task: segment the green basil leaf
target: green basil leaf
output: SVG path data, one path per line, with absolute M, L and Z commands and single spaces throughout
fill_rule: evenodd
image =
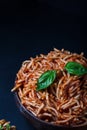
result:
M 81 76 L 85 74 L 87 74 L 87 68 L 85 67 L 81 64 L 76 62 L 68 62 L 65 66 L 65 70 L 69 73 L 73 75 Z
M 46 88 L 50 86 L 54 81 L 56 77 L 57 72 L 55 71 L 57 70 L 49 70 L 47 71 L 41 75 L 37 82 L 37 86 L 36 90 L 38 91 Z
M 0 130 L 3 130 L 3 127 L 4 126 L 0 125 Z
M 6 126 L 6 130 L 10 130 L 10 124 L 7 124 Z

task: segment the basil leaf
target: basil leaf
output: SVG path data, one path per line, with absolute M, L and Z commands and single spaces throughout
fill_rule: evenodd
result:
M 68 62 L 65 66 L 65 70 L 69 73 L 74 75 L 81 76 L 85 74 L 87 74 L 87 68 L 82 65 L 82 64 L 75 62 Z
M 3 130 L 3 127 L 4 126 L 0 125 L 0 130 Z
M 57 70 L 49 70 L 47 71 L 41 75 L 37 82 L 37 86 L 36 90 L 38 91 L 46 88 L 50 86 L 54 81 L 56 77 L 57 72 L 55 71 Z
M 6 126 L 6 130 L 10 130 L 10 124 L 7 124 Z

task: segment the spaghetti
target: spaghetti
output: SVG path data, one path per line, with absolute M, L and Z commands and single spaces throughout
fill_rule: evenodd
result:
M 72 75 L 65 71 L 64 68 L 64 67 L 68 62 L 73 61 L 81 64 L 86 67 L 87 67 L 87 60 L 83 55 L 83 53 L 79 54 L 75 53 L 72 53 L 63 49 L 61 50 L 54 48 L 54 50 L 49 52 L 47 55 L 40 54 L 42 55 L 38 56 L 34 57 L 36 58 L 31 58 L 28 60 L 24 61 L 20 69 L 17 74 L 14 89 L 13 87 L 12 91 L 17 91 L 22 104 L 26 107 L 26 109 L 30 111 L 36 116 L 42 120 L 58 125 L 79 125 L 87 121 L 87 75 L 80 76 Z M 58 75 L 56 79 L 50 87 L 40 91 L 36 91 L 37 85 L 37 81 L 40 76 L 45 72 L 48 70 L 55 70 L 60 72 Z

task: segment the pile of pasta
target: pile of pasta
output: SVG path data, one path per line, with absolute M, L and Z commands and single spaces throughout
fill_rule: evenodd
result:
M 19 97 L 23 106 L 28 110 L 34 114 L 34 115 L 42 120 L 58 125 L 79 125 L 83 123 L 87 122 L 87 74 L 81 76 L 73 75 L 69 73 L 64 69 L 65 65 L 69 62 L 76 62 L 86 67 L 87 69 L 87 59 L 85 58 L 83 53 L 79 54 L 75 53 L 72 53 L 63 49 L 61 50 L 54 48 L 54 50 L 49 52 L 47 55 L 41 54 L 40 55 L 33 58 L 32 57 L 28 60 L 24 61 L 21 67 L 16 76 L 15 85 L 12 91 L 17 91 Z M 38 91 L 36 90 L 37 86 L 37 82 L 39 78 L 44 72 L 48 71 L 49 70 L 56 70 L 58 74 L 56 80 L 47 88 L 43 90 Z

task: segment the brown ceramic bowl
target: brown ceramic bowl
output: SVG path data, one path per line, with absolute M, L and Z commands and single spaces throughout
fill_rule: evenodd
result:
M 18 95 L 16 91 L 14 94 L 16 103 L 20 111 L 28 120 L 37 130 L 87 130 L 87 123 L 82 124 L 78 126 L 73 126 L 71 127 L 72 126 L 68 127 L 70 126 L 65 126 L 55 125 L 51 123 L 46 122 L 40 119 L 35 116 L 28 110 L 22 105 Z

